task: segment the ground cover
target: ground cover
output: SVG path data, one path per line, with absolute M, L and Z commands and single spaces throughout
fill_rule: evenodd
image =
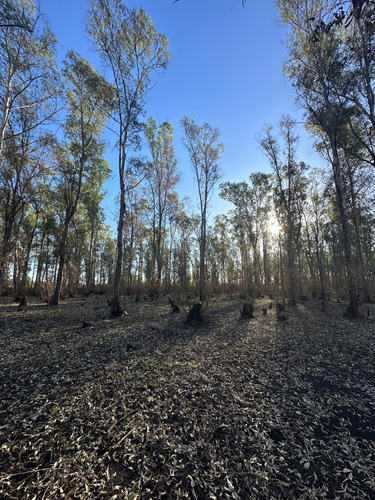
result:
M 109 319 L 105 296 L 66 299 L 57 310 L 35 301 L 25 308 L 5 302 L 0 305 L 0 496 L 6 499 L 83 499 L 100 498 L 139 499 L 250 499 L 375 498 L 375 325 L 372 315 L 356 320 L 344 318 L 345 305 L 331 301 L 323 313 L 318 301 L 311 299 L 286 310 L 287 321 L 276 321 L 275 309 L 267 309 L 269 300 L 255 301 L 255 319 L 246 320 L 240 317 L 241 299 L 228 297 L 212 300 L 203 325 L 190 327 L 185 324 L 186 313 L 172 314 L 167 298 L 151 302 L 129 299 L 126 306 L 129 316 L 114 320 Z

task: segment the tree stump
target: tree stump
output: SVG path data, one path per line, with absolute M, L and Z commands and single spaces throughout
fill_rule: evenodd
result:
M 248 319 L 254 318 L 254 308 L 252 304 L 250 303 L 245 303 L 243 306 L 241 313 L 241 316 L 244 318 L 250 318 Z
M 193 306 L 189 312 L 188 315 L 186 322 L 187 324 L 194 325 L 202 323 L 203 319 L 202 306 L 203 305 L 197 302 L 193 304 Z
M 19 299 L 19 307 L 26 307 L 28 304 L 26 296 L 23 296 L 23 297 Z
M 171 297 L 169 297 L 169 303 L 171 307 L 173 313 L 180 313 L 180 307 L 175 303 Z
M 110 312 L 111 318 L 115 318 L 123 316 L 124 314 L 127 315 L 126 311 L 120 306 L 119 301 L 116 301 L 113 297 L 111 300 L 107 298 L 107 302 L 109 309 L 110 307 Z

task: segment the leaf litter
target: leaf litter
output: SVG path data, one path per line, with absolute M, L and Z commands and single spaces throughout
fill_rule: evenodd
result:
M 11 304 L 1 304 L 0 363 L 0 497 L 6 499 L 86 499 L 97 498 L 120 499 L 300 499 L 375 498 L 375 392 L 374 388 L 375 324 L 371 317 L 350 321 L 343 317 L 343 305 L 330 303 L 325 313 L 320 311 L 318 302 L 312 299 L 287 310 L 288 321 L 277 322 L 273 310 L 262 316 L 262 300 L 255 302 L 255 319 L 243 320 L 239 314 L 240 302 L 234 298 L 220 298 L 213 302 L 203 325 L 187 327 L 184 314 L 172 314 L 167 300 L 127 305 L 129 316 L 116 320 L 108 320 L 104 297 L 93 296 L 81 300 L 69 298 L 57 310 L 35 303 L 22 310 Z

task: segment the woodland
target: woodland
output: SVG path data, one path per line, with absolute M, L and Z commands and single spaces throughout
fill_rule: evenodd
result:
M 374 194 L 375 140 L 375 6 L 373 1 L 279 0 L 275 2 L 288 37 L 284 74 L 292 83 L 306 126 L 325 168 L 313 168 L 298 155 L 298 124 L 286 111 L 277 125 L 260 129 L 257 140 L 268 161 L 271 173 L 253 172 L 241 182 L 222 182 L 220 163 L 224 148 L 217 127 L 181 116 L 182 139 L 196 184 L 197 213 L 176 192 L 180 177 L 173 127 L 143 113 L 157 73 L 167 71 L 171 56 L 166 36 L 158 32 L 144 9 L 129 9 L 123 0 L 89 0 L 85 31 L 107 69 L 106 78 L 80 54 L 69 50 L 61 67 L 56 63 L 56 39 L 48 22 L 33 0 L 1 0 L 0 9 L 0 494 L 4 498 L 148 498 L 244 499 L 255 498 L 375 498 L 374 341 L 375 205 Z M 104 183 L 115 169 L 118 179 L 116 235 L 106 223 L 103 209 Z M 215 189 L 232 206 L 228 213 L 210 218 L 210 200 Z M 112 137 L 118 164 L 107 164 L 104 131 Z M 252 8 L 250 0 L 239 8 Z

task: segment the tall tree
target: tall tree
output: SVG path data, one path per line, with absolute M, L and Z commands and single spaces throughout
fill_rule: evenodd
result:
M 267 262 L 262 262 L 261 240 L 263 237 L 263 251 L 267 243 L 264 239 L 266 232 L 269 215 L 271 210 L 272 194 L 272 184 L 271 175 L 258 172 L 250 175 L 249 182 L 233 183 L 227 182 L 220 185 L 221 191 L 219 196 L 235 205 L 234 221 L 242 226 L 247 233 L 249 242 L 251 247 L 253 261 L 252 272 L 252 279 L 247 284 L 247 291 L 253 292 L 252 288 L 253 283 L 258 288 L 262 281 L 267 284 L 268 271 L 266 270 Z
M 218 129 L 211 127 L 207 122 L 201 126 L 197 125 L 192 119 L 186 117 L 181 120 L 181 124 L 184 134 L 183 143 L 187 150 L 197 184 L 200 208 L 200 240 L 199 244 L 200 248 L 199 265 L 199 296 L 201 301 L 206 299 L 205 283 L 206 284 L 205 268 L 207 225 L 209 203 L 214 188 L 219 181 L 222 175 L 219 165 L 224 149 L 223 143 L 219 142 L 220 133 Z
M 359 300 L 356 268 L 353 255 L 352 242 L 344 185 L 342 166 L 340 159 L 340 147 L 344 147 L 340 140 L 340 133 L 348 124 L 355 110 L 344 96 L 340 99 L 334 91 L 335 87 L 334 83 L 345 68 L 346 59 L 341 47 L 340 37 L 336 31 L 323 31 L 317 40 L 310 22 L 312 18 L 319 20 L 324 14 L 324 8 L 328 4 L 312 0 L 294 0 L 290 1 L 278 0 L 278 5 L 283 22 L 291 28 L 288 45 L 289 53 L 289 59 L 286 65 L 286 71 L 293 83 L 300 101 L 305 109 L 307 121 L 312 132 L 320 141 L 330 160 L 335 184 L 337 204 L 339 209 L 347 272 L 349 293 L 349 303 L 347 314 L 353 317 L 359 316 Z
M 86 264 L 86 288 L 88 293 L 93 293 L 95 284 L 95 263 L 97 255 L 97 250 L 100 234 L 103 227 L 104 213 L 101 203 L 105 196 L 105 192 L 103 192 L 103 184 L 110 176 L 111 172 L 108 163 L 104 162 L 95 162 L 86 177 L 82 192 L 82 201 L 85 211 L 88 235 L 88 246 Z
M 20 224 L 25 214 L 25 206 L 33 202 L 38 184 L 47 171 L 45 161 L 50 148 L 51 138 L 47 135 L 40 135 L 34 130 L 29 130 L 29 124 L 33 119 L 35 110 L 22 108 L 13 114 L 10 126 L 14 125 L 23 133 L 11 137 L 6 141 L 0 161 L 0 217 L 3 221 L 0 238 L 0 286 L 4 283 L 7 273 L 7 267 L 9 263 L 9 257 L 14 247 L 16 226 Z
M 113 131 L 116 137 L 118 152 L 118 166 L 120 189 L 120 203 L 117 230 L 117 250 L 112 303 L 112 315 L 117 316 L 122 314 L 119 297 L 122 266 L 123 242 L 123 229 L 124 225 L 126 186 L 125 179 L 129 149 L 138 144 L 140 127 L 139 119 L 146 101 L 147 96 L 153 85 L 151 78 L 152 73 L 158 70 L 164 70 L 167 66 L 170 58 L 167 39 L 156 31 L 149 16 L 141 9 L 137 10 L 127 8 L 123 0 L 90 0 L 90 9 L 88 19 L 88 31 L 103 61 L 110 70 L 114 92 L 112 120 L 114 124 Z
M 300 282 L 298 274 L 298 252 L 301 227 L 301 201 L 305 198 L 303 173 L 306 169 L 305 163 L 298 163 L 296 157 L 296 149 L 298 141 L 298 137 L 295 132 L 295 123 L 288 117 L 283 117 L 280 123 L 280 134 L 283 140 L 282 147 L 273 133 L 272 127 L 268 127 L 259 140 L 260 145 L 267 157 L 275 175 L 275 209 L 283 228 L 282 233 L 283 237 L 285 260 L 286 296 L 291 305 L 296 305 L 296 295 L 300 287 Z
M 145 126 L 145 134 L 152 158 L 147 174 L 152 212 L 153 246 L 153 260 L 156 265 L 156 285 L 159 286 L 161 282 L 163 262 L 162 257 L 162 250 L 163 236 L 166 230 L 166 217 L 168 212 L 168 208 L 172 201 L 171 197 L 179 180 L 179 175 L 177 171 L 177 159 L 175 155 L 173 143 L 173 128 L 169 123 L 165 122 L 158 128 L 154 119 L 150 117 Z
M 105 105 L 111 96 L 111 89 L 101 75 L 97 74 L 93 67 L 83 58 L 73 52 L 69 52 L 65 64 L 64 72 L 68 87 L 67 91 L 68 111 L 65 126 L 65 135 L 69 142 L 59 145 L 56 150 L 57 176 L 56 189 L 60 196 L 62 217 L 61 224 L 61 232 L 58 245 L 59 262 L 55 290 L 51 301 L 52 305 L 58 305 L 67 253 L 68 232 L 82 195 L 82 186 L 85 178 L 89 176 L 91 171 L 102 168 L 103 164 L 101 157 L 104 153 L 104 144 L 100 139 L 107 116 Z

